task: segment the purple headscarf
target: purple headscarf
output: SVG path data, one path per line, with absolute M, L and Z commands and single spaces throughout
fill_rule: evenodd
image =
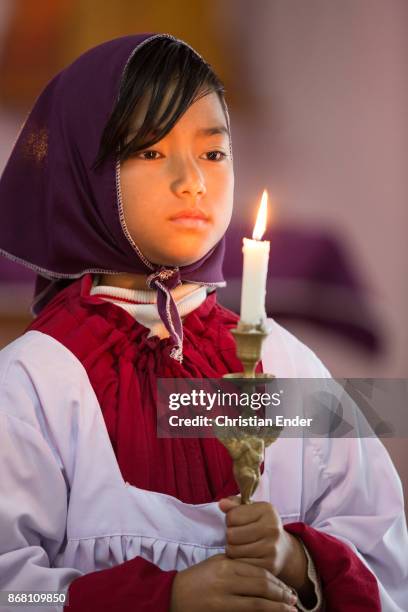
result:
M 175 359 L 182 360 L 182 323 L 170 291 L 183 280 L 213 286 L 225 286 L 222 270 L 224 238 L 200 260 L 188 266 L 164 268 L 149 262 L 134 243 L 125 224 L 120 191 L 120 166 L 116 159 L 107 160 L 97 171 L 92 169 L 98 152 L 102 133 L 116 102 L 123 72 L 132 54 L 143 42 L 151 39 L 153 34 L 124 36 L 90 49 L 51 80 L 37 100 L 20 133 L 0 181 L 0 253 L 36 271 L 37 277 L 32 313 L 37 314 L 55 294 L 73 280 L 87 273 L 139 273 L 148 275 L 147 285 L 158 289 L 157 301 L 159 313 L 175 344 L 172 355 Z

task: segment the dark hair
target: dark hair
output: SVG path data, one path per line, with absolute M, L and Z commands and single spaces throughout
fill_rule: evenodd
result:
M 194 101 L 211 92 L 217 93 L 227 118 L 223 84 L 214 72 L 211 66 L 186 44 L 169 36 L 164 35 L 152 38 L 141 44 L 130 57 L 124 71 L 116 104 L 106 125 L 102 136 L 99 150 L 94 167 L 101 165 L 105 160 L 113 154 L 123 161 L 139 150 L 150 147 L 167 135 L 179 119 Z M 133 138 L 126 143 L 134 114 L 141 102 L 145 100 L 149 95 L 147 112 L 142 124 Z M 175 86 L 165 109 L 160 111 L 164 97 L 171 86 Z

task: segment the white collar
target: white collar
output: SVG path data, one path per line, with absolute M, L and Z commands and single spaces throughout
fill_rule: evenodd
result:
M 169 336 L 168 332 L 163 323 L 159 315 L 156 303 L 157 299 L 157 290 L 137 290 L 105 285 L 98 285 L 99 279 L 99 275 L 94 275 L 93 285 L 90 291 L 90 295 L 96 295 L 124 309 L 140 323 L 151 330 L 149 336 L 158 336 L 161 338 L 165 338 Z M 185 283 L 177 287 L 171 291 L 181 317 L 185 316 L 201 305 L 207 296 L 207 286 L 190 283 Z

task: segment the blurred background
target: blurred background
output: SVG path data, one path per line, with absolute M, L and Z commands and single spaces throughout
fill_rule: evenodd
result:
M 219 292 L 220 302 L 239 311 L 242 235 L 251 235 L 260 194 L 266 186 L 272 199 L 272 222 L 266 237 L 272 242 L 267 297 L 267 312 L 313 348 L 335 377 L 398 377 L 408 376 L 408 278 L 406 271 L 408 248 L 407 166 L 408 72 L 406 68 L 408 45 L 408 3 L 404 0 L 292 0 L 156 0 L 150 3 L 127 0 L 2 0 L 0 7 L 0 167 L 4 166 L 19 130 L 33 102 L 50 78 L 88 48 L 111 38 L 136 32 L 167 32 L 181 38 L 198 50 L 214 67 L 225 83 L 231 116 L 236 179 L 235 214 L 229 233 L 225 272 L 229 286 Z M 18 336 L 30 320 L 29 309 L 33 285 L 33 273 L 0 257 L 0 347 Z M 404 439 L 385 440 L 407 488 L 408 484 L 408 452 Z

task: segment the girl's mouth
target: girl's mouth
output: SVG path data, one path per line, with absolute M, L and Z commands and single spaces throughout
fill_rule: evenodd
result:
M 204 213 L 200 210 L 195 209 L 193 210 L 189 209 L 180 212 L 174 215 L 169 219 L 171 222 L 184 227 L 198 229 L 207 227 L 209 223 L 209 217 Z

